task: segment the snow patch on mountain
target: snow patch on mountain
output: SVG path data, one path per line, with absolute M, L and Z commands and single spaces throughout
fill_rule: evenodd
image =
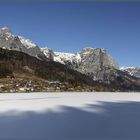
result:
M 29 39 L 27 39 L 21 36 L 18 36 L 21 42 L 27 49 L 32 48 L 36 48 L 34 47 L 38 46 Z
M 124 71 L 125 72 L 126 72 L 132 76 L 134 76 L 140 78 L 140 67 L 135 67 L 131 66 L 133 67 L 127 67 L 124 66 L 120 67 L 120 70 Z
M 80 54 L 76 53 L 78 54 L 70 53 L 58 52 L 54 52 L 54 61 L 62 63 L 62 64 L 71 63 L 76 62 L 74 63 L 79 63 L 81 60 Z
M 121 70 L 131 69 L 135 69 L 137 67 L 131 66 L 127 66 L 129 67 L 125 66 L 121 66 L 120 69 Z
M 41 50 L 47 58 L 56 62 L 58 62 L 62 64 L 69 64 L 80 63 L 81 61 L 81 57 L 79 53 L 73 53 L 59 52 L 54 52 L 52 49 L 48 48 L 41 48 Z
M 41 48 L 41 51 L 46 57 L 47 58 L 50 60 L 54 61 L 54 53 L 52 49 L 45 47 L 47 48 Z

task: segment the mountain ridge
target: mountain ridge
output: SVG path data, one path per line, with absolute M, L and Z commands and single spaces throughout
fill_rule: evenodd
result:
M 23 52 L 35 57 L 37 57 L 39 60 L 41 55 L 43 57 L 45 58 L 45 56 L 41 51 L 38 45 L 32 42 L 31 40 L 27 39 L 24 37 L 16 35 L 13 34 L 9 28 L 5 27 L 3 28 L 1 28 L 0 31 L 0 48 L 11 50 L 14 50 Z
M 100 71 L 106 67 L 118 69 L 118 65 L 113 58 L 109 55 L 105 49 L 101 48 L 86 48 L 88 47 L 84 48 L 81 51 L 74 54 L 74 53 L 55 52 L 53 52 L 53 50 L 46 48 L 41 49 L 42 51 L 46 56 L 46 57 L 51 56 L 51 58 L 52 60 L 63 64 L 82 73 L 92 76 L 93 79 L 97 81 L 99 80 L 103 81 L 105 80 L 102 75 L 104 74 L 101 72 Z M 98 72 L 98 76 L 97 78 L 97 74 Z M 50 52 L 50 56 L 49 54 Z
M 134 76 L 138 78 L 140 78 L 140 67 L 126 67 L 122 66 L 124 67 L 120 67 L 120 70 L 124 71 L 125 72 L 126 72 L 132 76 Z
M 104 85 L 112 87 L 115 89 L 136 90 L 140 90 L 140 78 L 136 77 L 132 75 L 126 71 L 120 70 L 118 64 L 106 50 L 102 48 L 93 48 L 89 47 L 83 48 L 80 52 L 74 53 L 55 52 L 51 49 L 47 48 L 40 48 L 37 44 L 26 38 L 21 36 L 17 36 L 12 33 L 11 30 L 6 27 L 1 29 L 0 30 L 0 48 L 11 51 L 18 51 L 19 53 L 15 52 L 15 54 L 21 54 L 23 57 L 24 55 L 20 53 L 24 53 L 30 55 L 31 57 L 30 59 L 34 59 L 32 57 L 36 57 L 34 58 L 39 60 L 37 61 L 32 60 L 34 61 L 33 62 L 36 67 L 31 68 L 25 66 L 27 65 L 21 66 L 29 70 L 30 71 L 34 71 L 39 64 L 39 73 L 44 77 L 48 76 L 48 75 L 45 75 L 47 71 L 47 70 L 44 66 L 50 67 L 49 68 L 53 71 L 50 71 L 49 75 L 53 77 L 54 75 L 54 80 L 57 80 L 57 78 L 61 81 L 66 75 L 67 71 L 72 71 L 71 76 L 69 74 L 69 77 L 75 77 L 81 74 L 80 78 L 82 78 L 82 74 L 86 76 L 89 83 L 93 81 L 99 83 L 104 86 Z M 19 62 L 22 63 L 18 65 L 22 65 L 25 63 L 23 59 Z M 59 67 L 58 72 L 60 72 L 60 74 L 56 72 L 57 68 L 56 65 Z M 28 64 L 28 60 L 26 58 L 26 64 Z M 8 63 L 10 66 L 9 62 L 5 61 L 4 61 L 4 63 Z M 53 74 L 54 71 L 59 75 Z M 17 59 L 21 57 L 16 55 Z M 9 54 L 9 53 L 10 52 L 6 51 L 5 52 Z M 40 62 L 43 66 L 42 68 L 40 64 Z M 71 80 L 75 83 L 74 79 Z M 13 53 L 13 57 L 12 59 L 15 57 Z M 0 50 L 3 52 L 5 51 Z
M 16 51 L 12 50 L 2 49 L 0 47 L 0 79 L 3 78 L 5 82 L 5 78 L 9 81 L 13 80 L 12 81 L 12 83 L 6 83 L 6 85 L 12 85 L 15 89 L 16 87 L 15 83 L 20 80 L 20 82 L 16 84 L 31 83 L 29 82 L 33 79 L 31 77 L 35 75 L 36 79 L 41 78 L 52 84 L 53 91 L 54 91 L 60 86 L 64 86 L 61 88 L 66 88 L 61 91 L 77 90 L 80 91 L 101 91 L 108 90 L 112 91 L 113 87 L 109 87 L 101 84 L 92 80 L 89 76 L 82 74 L 81 73 L 68 68 L 64 65 L 57 62 L 40 60 L 23 52 Z M 22 77 L 14 78 L 16 77 L 15 75 L 30 75 L 28 79 L 29 80 L 23 78 L 26 76 Z M 41 86 L 43 85 L 42 84 L 40 81 L 39 85 L 40 89 L 45 88 Z M 37 86 L 35 85 L 31 85 L 35 88 Z M 44 86 L 47 86 L 49 89 L 48 84 Z M 31 81 L 34 82 L 38 82 L 36 81 Z

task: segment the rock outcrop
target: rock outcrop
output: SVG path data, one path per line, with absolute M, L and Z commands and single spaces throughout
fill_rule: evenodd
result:
M 40 59 L 40 56 L 45 58 L 45 55 L 43 54 L 38 46 L 39 45 L 37 45 L 28 39 L 27 39 L 23 37 L 14 35 L 9 28 L 5 27 L 4 27 L 0 29 L 0 48 L 11 50 L 14 50 L 26 53 L 32 56 L 36 57 Z
M 119 68 L 118 67 L 118 66 L 114 59 L 109 55 L 105 49 L 97 48 L 84 48 L 81 52 L 77 53 L 72 53 L 54 52 L 51 49 L 51 51 L 47 48 L 43 48 L 42 51 L 46 56 L 47 58 L 52 60 L 63 64 L 70 68 L 74 69 L 84 74 L 91 76 L 94 80 L 99 81 L 104 81 L 104 82 L 109 80 L 109 78 L 108 76 L 111 70 Z

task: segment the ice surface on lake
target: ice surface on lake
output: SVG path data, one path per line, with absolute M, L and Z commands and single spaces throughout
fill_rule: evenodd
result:
M 15 139 L 22 140 L 117 140 L 115 139 L 124 140 L 128 140 L 130 139 L 135 140 L 140 140 L 140 132 L 139 134 L 140 126 L 140 93 L 24 93 L 12 94 L 0 94 L 0 139 L 6 139 L 11 140 Z

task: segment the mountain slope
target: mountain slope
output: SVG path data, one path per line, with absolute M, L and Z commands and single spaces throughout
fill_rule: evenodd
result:
M 111 90 L 111 88 L 93 81 L 90 77 L 68 68 L 66 66 L 56 62 L 50 61 L 46 62 L 38 59 L 22 52 L 14 51 L 10 50 L 0 49 L 0 69 L 7 70 L 7 74 L 3 75 L 3 77 L 5 77 L 14 73 L 29 73 L 29 74 L 37 76 L 49 81 L 53 81 L 68 82 L 69 85 L 74 88 L 79 87 L 81 91 L 83 89 L 99 90 L 97 91 Z
M 125 72 L 126 72 L 132 76 L 134 76 L 140 78 L 140 67 L 122 67 L 119 69 Z
M 47 48 L 40 49 L 37 45 L 30 40 L 25 38 L 21 36 L 16 36 L 6 27 L 0 29 L 0 48 L 2 48 L 0 53 L 1 57 L 0 64 L 0 77 L 5 77 L 9 74 L 12 74 L 14 72 L 22 73 L 26 71 L 27 72 L 33 75 L 41 77 L 44 79 L 55 81 L 57 80 L 63 82 L 67 82 L 74 87 L 80 86 L 81 89 L 85 89 L 86 86 L 89 86 L 89 89 L 102 91 L 103 90 L 122 90 L 120 91 L 140 90 L 140 78 L 137 78 L 130 74 L 126 71 L 119 70 L 118 64 L 116 62 L 108 53 L 105 49 L 99 48 L 85 48 L 75 54 L 71 53 L 55 52 L 51 49 Z
M 35 76 L 39 77 L 48 81 L 59 81 L 63 83 L 68 82 L 68 85 L 74 89 L 74 91 L 78 88 L 79 91 L 132 91 L 140 91 L 140 79 L 131 76 L 121 71 L 116 70 L 118 69 L 112 70 L 112 73 L 110 73 L 111 79 L 112 79 L 110 84 L 109 85 L 101 83 L 95 82 L 92 78 L 72 69 L 70 69 L 66 66 L 62 64 L 52 61 L 43 61 L 29 55 L 22 52 L 14 51 L 10 50 L 0 49 L 0 71 L 5 72 L 0 77 L 7 77 L 8 75 L 12 75 L 18 73 L 21 75 L 26 75 L 30 74 L 29 79 L 33 76 Z
M 42 51 L 46 56 L 46 57 L 51 56 L 51 60 L 61 63 L 65 65 L 70 68 L 80 72 L 81 73 L 88 75 L 90 77 L 95 81 L 97 81 L 103 84 L 105 84 L 111 86 L 115 88 L 122 89 L 126 91 L 135 90 L 140 90 L 140 79 L 135 77 L 127 72 L 123 71 L 120 70 L 116 61 L 109 55 L 105 49 L 97 48 L 85 48 L 80 52 L 75 54 L 69 53 L 65 53 L 49 51 L 51 49 L 45 48 L 43 48 Z
M 42 51 L 46 56 L 47 58 L 52 60 L 66 65 L 67 66 L 84 74 L 89 75 L 95 80 L 98 81 L 105 81 L 104 76 L 106 72 L 105 73 L 106 68 L 111 68 L 109 69 L 115 68 L 117 69 L 118 67 L 117 63 L 114 60 L 106 51 L 105 49 L 97 48 L 85 48 L 80 52 L 75 54 L 71 53 L 67 53 L 48 51 L 51 50 L 47 48 L 43 48 Z M 110 70 L 108 69 L 107 69 L 108 72 Z M 51 58 L 48 57 L 51 56 Z
M 0 29 L 0 48 L 11 50 L 14 50 L 26 53 L 30 55 L 38 58 L 39 59 L 43 59 L 41 58 L 47 59 L 44 54 L 43 54 L 38 46 L 34 43 L 28 39 L 27 39 L 23 37 L 14 35 L 9 28 L 5 27 L 4 27 Z

